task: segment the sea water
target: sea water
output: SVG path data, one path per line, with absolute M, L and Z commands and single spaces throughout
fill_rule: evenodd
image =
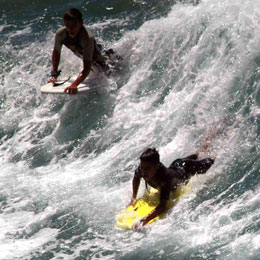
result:
M 64 1 L 0 0 L 0 7 L 0 236 L 0 260 L 87 259 L 242 259 L 260 259 L 260 162 L 259 158 L 260 142 L 260 2 L 256 0 L 210 0 L 194 1 L 116 0 Z M 102 93 L 71 96 L 42 95 L 39 87 L 48 81 L 51 68 L 51 56 L 55 31 L 62 26 L 63 11 L 71 7 L 79 8 L 83 12 L 84 22 L 94 33 L 97 39 L 105 48 L 111 47 L 124 59 L 110 78 Z M 183 157 L 200 150 L 205 143 L 208 148 L 200 154 L 201 159 L 207 156 L 215 157 L 215 163 L 206 174 L 191 179 L 192 190 L 182 197 L 172 211 L 163 219 L 137 232 L 117 228 L 115 222 L 117 213 L 130 202 L 132 192 L 131 181 L 141 153 L 148 147 L 156 147 L 160 153 L 162 163 L 168 166 L 174 159 Z M 60 68 L 64 77 L 80 73 L 83 63 L 69 51 L 63 48 Z M 143 182 L 139 193 L 140 197 L 144 189 Z

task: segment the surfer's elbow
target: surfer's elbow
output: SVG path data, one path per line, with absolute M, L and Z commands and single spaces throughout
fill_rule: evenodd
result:
M 82 79 L 85 80 L 88 76 L 90 72 L 90 69 L 84 69 L 81 73 Z
M 158 214 L 162 213 L 163 212 L 166 210 L 167 201 L 161 201 L 157 207 L 156 209 L 157 209 Z
M 90 69 L 86 68 L 84 68 L 82 72 L 82 76 L 87 77 L 90 72 Z
M 84 81 L 88 76 L 90 72 L 90 70 L 84 69 L 83 70 L 80 74 L 80 77 L 81 81 Z
M 88 72 L 89 73 L 91 69 L 91 63 L 92 65 L 91 61 L 84 61 L 83 64 L 83 72 L 87 72 L 86 73 Z

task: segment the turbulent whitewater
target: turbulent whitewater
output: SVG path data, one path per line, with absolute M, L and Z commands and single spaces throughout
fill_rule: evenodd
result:
M 74 6 L 83 10 L 85 22 L 104 46 L 111 46 L 124 58 L 119 70 L 110 77 L 103 93 L 85 95 L 67 96 L 44 95 L 40 93 L 40 86 L 46 83 L 51 69 L 51 55 L 55 31 L 61 26 L 63 12 L 71 6 L 58 1 L 4 1 L 0 2 L 0 172 L 0 260 L 67 259 L 71 260 L 98 259 L 260 259 L 260 138 L 260 2 L 256 0 L 214 0 L 176 2 L 172 1 L 106 1 L 74 1 Z M 159 150 L 162 162 L 167 166 L 175 159 L 197 151 L 203 143 L 208 143 L 208 150 L 201 157 L 209 155 L 217 159 L 206 175 L 192 178 L 192 190 L 183 196 L 167 217 L 146 228 L 141 232 L 128 231 L 115 227 L 116 214 L 130 202 L 132 174 L 138 165 L 138 157 L 145 148 L 155 147 Z M 81 69 L 81 62 L 63 47 L 61 67 L 64 76 L 78 73 Z

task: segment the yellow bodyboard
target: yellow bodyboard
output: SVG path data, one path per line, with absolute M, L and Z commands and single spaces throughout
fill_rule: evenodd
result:
M 143 197 L 138 200 L 135 205 L 136 206 L 129 206 L 118 214 L 116 219 L 117 221 L 117 226 L 121 228 L 130 229 L 132 229 L 133 224 L 139 219 L 144 217 L 148 215 L 159 203 L 159 196 L 160 194 L 157 189 L 151 188 L 149 190 L 144 193 Z M 191 186 L 188 184 L 184 186 L 179 186 L 175 192 L 171 197 L 167 205 L 167 210 L 163 213 L 150 221 L 147 223 L 149 224 L 153 222 L 158 219 L 162 218 L 167 212 L 170 209 L 177 203 L 180 196 L 186 193 L 191 190 Z

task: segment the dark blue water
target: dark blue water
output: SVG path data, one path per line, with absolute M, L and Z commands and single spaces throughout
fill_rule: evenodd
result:
M 259 1 L 214 1 L 210 0 L 200 1 L 105 1 L 2 1 L 0 5 L 0 182 L 0 259 L 36 260 L 41 259 L 202 259 L 260 259 L 260 179 L 259 175 L 260 77 L 260 30 Z M 167 217 L 147 227 L 141 232 L 123 230 L 115 227 L 116 214 L 129 203 L 131 196 L 131 180 L 141 152 L 149 146 L 158 147 L 163 164 L 168 165 L 175 159 L 197 151 L 206 143 L 209 147 L 199 155 L 216 157 L 215 164 L 206 175 L 194 177 L 191 181 L 192 190 L 183 196 Z M 51 68 L 51 56 L 55 31 L 62 26 L 63 11 L 73 6 L 82 10 L 85 24 L 94 32 L 98 41 L 107 47 L 113 47 L 124 59 L 119 70 L 110 77 L 104 91 L 87 95 L 67 96 L 44 95 L 40 93 L 40 86 L 47 82 Z M 81 70 L 81 61 L 64 48 L 62 52 L 61 68 L 65 76 L 76 74 Z

